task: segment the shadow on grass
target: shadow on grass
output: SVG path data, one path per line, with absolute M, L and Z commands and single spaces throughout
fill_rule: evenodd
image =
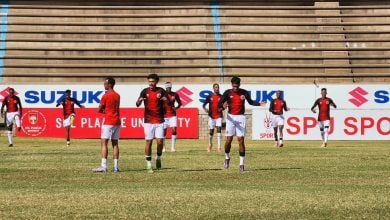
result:
M 227 169 L 221 168 L 214 168 L 196 169 L 181 169 L 171 168 L 167 167 L 169 168 L 164 168 L 160 170 L 158 170 L 154 169 L 155 172 L 197 172 L 216 171 L 223 171 Z M 280 170 L 301 170 L 304 168 L 285 168 L 281 167 L 283 168 L 257 168 L 245 170 L 248 171 L 261 171 Z M 121 172 L 146 172 L 146 169 L 142 168 L 143 169 L 131 169 L 121 170 Z
M 281 167 L 279 168 L 257 168 L 251 169 L 249 170 L 258 171 L 262 171 L 277 170 L 301 170 L 304 168 L 292 168 L 288 167 L 288 168 Z

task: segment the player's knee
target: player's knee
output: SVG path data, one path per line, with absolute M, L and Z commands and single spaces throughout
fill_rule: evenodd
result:
M 324 128 L 320 128 L 320 131 L 323 132 L 324 130 Z

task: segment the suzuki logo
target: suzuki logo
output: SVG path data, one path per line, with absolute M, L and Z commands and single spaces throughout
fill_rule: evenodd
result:
M 182 106 L 185 107 L 185 106 L 193 101 L 190 97 L 190 96 L 194 93 L 185 87 L 183 87 L 176 91 L 176 92 L 179 96 L 182 103 Z
M 350 102 L 356 106 L 359 107 L 368 101 L 364 96 L 368 94 L 369 93 L 360 87 L 358 87 L 348 93 L 354 98 L 349 99 Z
M 0 94 L 2 97 L 0 98 L 0 102 L 3 102 L 4 98 L 9 95 L 9 89 L 12 87 L 8 87 L 6 88 L 0 92 Z M 18 95 L 18 92 L 14 91 L 14 94 L 15 96 Z

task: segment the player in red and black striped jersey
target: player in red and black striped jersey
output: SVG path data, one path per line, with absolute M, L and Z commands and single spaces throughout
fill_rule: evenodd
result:
M 154 138 L 156 138 L 157 144 L 157 149 L 156 168 L 161 170 L 161 159 L 163 147 L 164 129 L 164 115 L 165 113 L 164 102 L 169 102 L 166 91 L 162 88 L 156 86 L 159 80 L 159 76 L 156 74 L 150 74 L 147 76 L 149 87 L 142 90 L 138 99 L 137 98 L 136 106 L 139 107 L 143 102 L 145 107 L 144 116 L 144 128 L 146 144 L 145 145 L 145 157 L 147 165 L 147 170 L 149 173 L 153 173 L 152 164 L 152 157 L 151 155 L 152 151 L 151 147 Z
M 70 129 L 73 124 L 73 121 L 75 117 L 75 112 L 74 105 L 76 104 L 78 107 L 83 108 L 85 107 L 79 103 L 79 101 L 72 97 L 71 96 L 71 90 L 66 90 L 65 93 L 65 97 L 56 104 L 56 108 L 57 107 L 60 105 L 64 106 L 63 107 L 63 116 L 64 114 L 63 126 L 65 127 L 66 131 L 66 138 L 67 144 L 69 147 L 70 143 Z
M 14 120 L 18 130 L 19 131 L 21 130 L 21 126 L 20 115 L 22 115 L 22 107 L 21 102 L 19 97 L 15 95 L 15 92 L 13 88 L 9 88 L 9 95 L 4 98 L 1 108 L 1 114 L 5 117 L 6 121 L 6 125 L 8 130 L 7 133 L 9 143 L 9 147 L 13 147 L 12 136 L 12 132 Z M 4 107 L 6 107 L 6 113 L 4 116 Z
M 204 111 L 208 113 L 209 119 L 208 118 L 209 134 L 209 143 L 208 152 L 211 152 L 213 146 L 212 141 L 214 133 L 214 128 L 218 129 L 217 130 L 217 132 L 218 152 L 221 152 L 221 148 L 222 136 L 221 132 L 222 124 L 222 119 L 223 115 L 222 110 L 218 108 L 218 104 L 221 98 L 221 95 L 219 91 L 219 84 L 215 83 L 214 85 L 213 83 L 213 93 L 212 93 L 208 96 L 207 97 L 203 105 L 203 107 Z M 208 105 L 208 108 L 206 108 L 206 105 Z
M 336 104 L 334 103 L 332 99 L 327 97 L 327 89 L 322 87 L 321 92 L 322 97 L 317 99 L 314 103 L 311 109 L 312 113 L 316 113 L 315 109 L 318 105 L 319 112 L 318 113 L 318 124 L 321 132 L 321 136 L 323 141 L 323 143 L 321 147 L 327 147 L 327 143 L 328 139 L 330 122 L 330 106 L 337 108 Z
M 291 110 L 287 107 L 286 101 L 281 98 L 281 92 L 279 89 L 276 93 L 276 98 L 272 100 L 270 104 L 269 111 L 273 114 L 272 121 L 272 125 L 274 129 L 275 147 L 283 147 L 283 136 L 284 120 L 283 111 L 287 111 Z M 278 129 L 279 131 L 279 139 L 281 140 L 278 140 Z
M 226 122 L 226 132 L 225 155 L 225 161 L 224 165 L 225 169 L 229 168 L 230 160 L 230 154 L 231 144 L 234 135 L 238 137 L 240 161 L 239 171 L 242 172 L 244 171 L 245 150 L 245 144 L 244 140 L 246 124 L 245 114 L 245 99 L 250 105 L 257 106 L 263 106 L 267 103 L 263 102 L 256 102 L 252 100 L 248 91 L 240 88 L 240 78 L 235 76 L 231 80 L 232 89 L 229 89 L 224 92 L 219 102 L 218 107 L 222 110 L 228 107 L 228 112 Z
M 177 120 L 176 111 L 180 108 L 182 104 L 179 95 L 171 90 L 172 88 L 172 83 L 170 82 L 166 82 L 165 85 L 168 101 L 164 102 L 165 110 L 164 134 L 163 148 L 163 152 L 165 152 L 165 143 L 167 131 L 168 127 L 172 129 L 171 142 L 171 151 L 174 152 L 176 151 L 177 124 Z

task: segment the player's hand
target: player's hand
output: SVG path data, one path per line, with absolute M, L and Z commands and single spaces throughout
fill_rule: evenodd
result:
M 82 108 L 85 108 L 85 106 L 83 105 L 79 106 Z
M 310 110 L 314 113 L 316 113 L 315 109 Z
M 264 107 L 265 105 L 266 107 L 267 102 L 263 101 L 259 102 L 260 106 Z
M 207 108 L 203 108 L 206 113 L 209 113 L 209 110 Z
M 287 111 L 290 111 L 290 108 L 287 107 Z

